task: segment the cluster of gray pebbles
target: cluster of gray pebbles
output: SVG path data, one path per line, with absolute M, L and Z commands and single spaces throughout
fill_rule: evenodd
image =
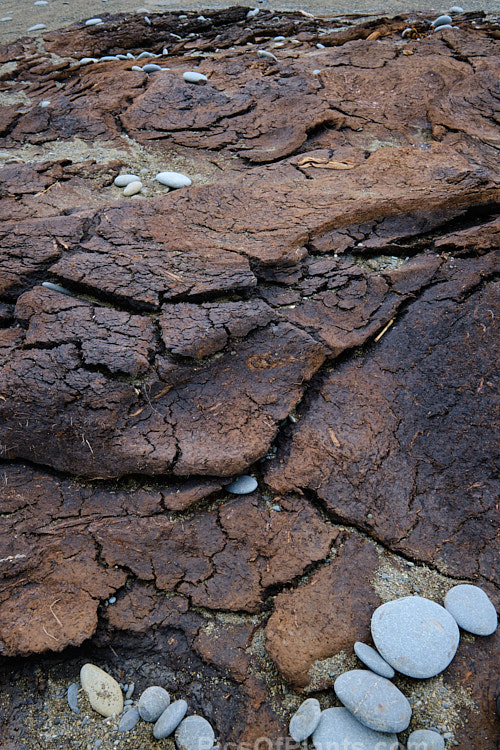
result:
M 140 193 L 143 188 L 143 184 L 139 176 L 132 174 L 120 174 L 114 180 L 114 185 L 123 189 L 123 196 L 130 197 Z M 164 186 L 170 189 L 175 189 L 191 186 L 191 179 L 182 173 L 167 171 L 157 173 L 155 180 Z
M 122 686 L 109 674 L 95 665 L 87 663 L 80 670 L 80 684 L 94 710 L 104 717 L 121 715 L 118 727 L 118 732 L 127 732 L 135 728 L 140 720 L 153 724 L 152 731 L 154 739 L 161 740 L 171 736 L 175 731 L 175 742 L 178 750 L 211 750 L 215 741 L 214 730 L 206 719 L 198 715 L 186 716 L 188 705 L 186 701 L 182 699 L 171 702 L 169 693 L 162 686 L 152 686 L 145 689 L 135 704 L 132 698 L 134 691 L 134 683 Z M 68 687 L 67 698 L 70 709 L 79 714 L 78 697 L 80 687 L 76 682 Z
M 355 747 L 361 750 L 398 750 L 401 746 L 396 735 L 408 728 L 412 714 L 410 703 L 405 696 L 391 681 L 396 672 L 415 679 L 427 679 L 441 673 L 451 662 L 458 648 L 460 636 L 459 627 L 473 635 L 486 636 L 496 632 L 497 616 L 494 606 L 484 591 L 475 585 L 461 584 L 454 587 L 445 596 L 444 607 L 433 601 L 419 596 L 411 596 L 387 602 L 376 609 L 371 619 L 371 633 L 375 648 L 359 642 L 354 645 L 355 654 L 367 668 L 351 670 L 338 676 L 334 684 L 334 691 L 343 706 L 321 710 L 319 702 L 313 698 L 305 700 L 290 720 L 289 731 L 292 739 L 299 743 L 311 737 L 316 750 L 330 750 L 334 747 Z M 444 750 L 446 739 L 434 729 L 422 728 L 409 734 L 407 750 Z

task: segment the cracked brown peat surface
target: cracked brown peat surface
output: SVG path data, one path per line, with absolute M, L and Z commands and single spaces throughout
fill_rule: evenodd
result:
M 323 707 L 337 705 L 332 688 L 334 675 L 355 662 L 353 641 L 368 638 L 371 613 L 382 601 L 419 592 L 439 601 L 456 581 L 478 582 L 498 607 L 498 510 L 494 471 L 496 362 L 498 357 L 499 146 L 498 23 L 477 13 L 458 16 L 455 28 L 433 33 L 418 14 L 363 22 L 265 10 L 247 20 L 247 7 L 194 14 L 108 15 L 101 26 L 74 26 L 0 47 L 0 513 L 1 742 L 10 750 L 115 746 L 116 724 L 71 714 L 63 693 L 89 659 L 139 690 L 160 683 L 211 722 L 221 742 L 253 742 L 262 736 L 277 744 L 304 693 L 319 696 Z M 464 637 L 452 665 L 438 678 L 423 682 L 399 679 L 415 711 L 412 727 L 438 725 L 459 748 L 497 749 L 498 723 L 493 705 L 498 688 L 499 634 L 483 638 Z M 80 64 L 82 57 L 153 51 L 165 69 L 148 75 L 132 69 L 133 59 Z M 256 474 L 259 490 L 234 499 L 223 488 L 241 472 Z M 164 169 L 186 172 L 193 186 L 168 193 L 153 177 Z M 143 192 L 127 200 L 112 182 L 120 171 L 140 174 Z M 120 740 L 122 747 L 157 747 L 142 725 Z M 194 68 L 209 79 L 203 86 L 186 83 L 181 73 Z M 46 280 L 66 288 L 67 295 L 41 285 Z M 265 48 L 277 59 L 257 56 Z

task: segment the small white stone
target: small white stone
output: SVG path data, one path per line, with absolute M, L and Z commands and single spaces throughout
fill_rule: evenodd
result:
M 148 63 L 142 67 L 142 70 L 147 73 L 155 72 L 158 71 L 162 70 L 161 66 L 158 65 L 153 63 Z
M 286 37 L 284 36 L 277 36 L 272 40 L 275 42 L 282 42 L 286 40 Z
M 277 57 L 273 54 L 270 52 L 266 50 L 258 50 L 257 52 L 257 56 L 261 58 L 266 58 L 271 59 L 275 61 L 277 61 Z
M 207 81 L 209 79 L 204 75 L 194 71 L 188 71 L 183 73 L 183 78 L 185 82 L 192 83 L 202 83 Z
M 168 187 L 173 188 L 189 187 L 192 184 L 190 178 L 180 173 L 165 171 L 167 172 L 161 172 L 157 174 L 155 179 L 162 184 Z
M 49 101 L 51 100 L 43 100 L 39 105 L 40 107 L 45 108 L 49 106 L 51 102 Z
M 142 183 L 138 180 L 130 183 L 124 188 L 123 193 L 124 196 L 129 197 L 134 195 L 138 193 L 142 190 Z
M 13 18 L 9 16 L 4 17 L 0 18 L 0 22 L 8 22 L 13 20 Z
M 152 53 L 147 51 L 142 51 L 137 57 L 137 59 L 151 58 L 156 56 Z
M 149 25 L 152 25 L 152 23 L 148 16 L 144 16 L 144 18 L 145 22 Z
M 135 55 L 130 52 L 127 52 L 126 56 L 128 60 L 129 59 L 135 59 Z
M 35 6 L 43 6 L 48 5 L 48 0 L 36 0 L 34 3 Z
M 430 730 L 419 730 L 412 732 L 408 738 L 407 746 L 408 750 L 444 750 L 445 746 L 444 738 L 437 732 Z
M 42 23 L 38 23 L 40 24 L 36 24 L 27 29 L 28 32 L 31 32 L 41 30 L 46 28 L 46 25 Z
M 144 72 L 142 68 L 142 67 L 135 65 L 131 67 L 132 72 L 133 71 L 140 72 Z
M 100 668 L 88 663 L 81 668 L 80 677 L 82 687 L 87 695 L 90 703 L 93 709 L 103 716 L 108 717 L 122 712 L 123 708 L 123 696 L 119 685 L 116 680 Z
M 102 19 L 98 18 L 92 18 L 85 21 L 85 23 L 86 26 L 92 26 L 99 25 L 103 23 Z
M 83 58 L 78 62 L 83 65 L 93 63 L 95 63 L 99 61 L 95 58 L 87 57 Z
M 321 44 L 322 43 L 317 43 L 316 46 L 318 49 L 325 49 L 325 45 Z
M 165 56 L 169 55 L 168 54 L 168 48 L 166 47 L 164 47 L 162 51 L 162 55 Z
M 247 12 L 246 18 L 249 19 L 250 19 L 258 15 L 259 13 L 259 9 L 257 8 L 255 8 Z
M 318 75 L 322 72 L 321 71 L 320 69 L 316 69 L 314 70 L 313 71 L 313 75 Z
M 437 27 L 451 24 L 452 20 L 452 19 L 449 15 L 445 14 L 443 14 L 434 20 L 431 24 L 435 27 Z
M 452 13 L 460 14 L 466 12 L 463 10 L 465 9 L 460 6 L 455 6 L 451 7 L 449 12 Z
M 114 184 L 119 187 L 125 187 L 131 183 L 135 182 L 140 181 L 138 176 L 131 174 L 119 174 L 114 180 Z

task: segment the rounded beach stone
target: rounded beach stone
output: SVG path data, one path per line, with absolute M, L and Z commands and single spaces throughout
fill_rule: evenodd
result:
M 433 21 L 432 24 L 435 27 L 443 26 L 444 25 L 448 25 L 452 23 L 452 19 L 450 16 L 445 14 L 440 16 Z
M 85 25 L 88 26 L 93 26 L 102 24 L 103 22 L 101 18 L 93 18 L 86 20 Z
M 123 732 L 130 731 L 136 726 L 139 721 L 140 717 L 139 711 L 137 707 L 133 707 L 125 713 L 123 715 L 120 720 L 118 727 L 118 731 Z
M 79 688 L 78 684 L 74 683 L 68 687 L 67 694 L 67 700 L 69 707 L 74 713 L 79 714 L 80 712 L 78 705 L 78 692 Z
M 463 8 L 460 6 L 455 6 L 451 7 L 449 12 L 459 14 L 464 13 L 464 8 Z
M 166 710 L 170 703 L 170 698 L 169 694 L 164 688 L 157 686 L 151 686 L 144 691 L 139 699 L 138 706 L 139 713 L 142 719 L 149 722 L 156 722 L 163 712 Z
M 183 174 L 174 172 L 167 172 L 161 172 L 156 175 L 156 180 L 162 184 L 171 188 L 178 188 L 190 186 L 191 182 L 190 178 Z
M 308 738 L 314 732 L 318 725 L 321 714 L 321 709 L 318 699 L 311 698 L 304 701 L 292 717 L 289 726 L 289 732 L 292 739 L 296 742 L 301 742 Z
M 186 717 L 179 725 L 175 733 L 175 740 L 179 750 L 210 750 L 213 746 L 215 738 L 214 732 L 209 722 L 202 717 L 197 715 Z
M 28 32 L 36 31 L 41 30 L 46 28 L 46 25 L 42 23 L 40 23 L 32 26 L 27 29 Z
M 132 196 L 140 192 L 143 186 L 141 182 L 138 180 L 129 183 L 124 189 L 123 194 L 127 197 Z
M 494 633 L 497 627 L 497 614 L 493 604 L 485 592 L 477 586 L 469 584 L 461 584 L 452 588 L 445 596 L 444 606 L 462 629 L 476 635 L 486 636 Z
M 117 176 L 114 180 L 114 184 L 119 187 L 124 187 L 133 182 L 140 181 L 138 176 L 131 174 L 122 174 Z
M 424 679 L 435 676 L 444 670 L 452 660 L 458 647 L 460 635 L 458 627 L 453 617 L 439 604 L 419 596 L 411 596 L 385 603 L 376 609 L 371 619 L 371 630 L 374 643 L 381 656 L 395 669 L 401 673 L 410 677 Z
M 445 742 L 442 736 L 436 732 L 431 730 L 427 730 L 418 730 L 411 733 L 408 739 L 407 746 L 407 750 L 444 750 L 445 746 Z
M 194 71 L 188 71 L 183 74 L 183 78 L 185 82 L 192 83 L 200 83 L 205 82 L 209 79 L 204 75 Z
M 184 717 L 187 711 L 187 701 L 180 699 L 168 706 L 158 719 L 153 729 L 153 734 L 156 739 L 163 739 L 168 737 L 178 726 Z
M 122 712 L 123 708 L 123 696 L 118 682 L 103 670 L 93 664 L 87 663 L 81 668 L 80 675 L 81 684 L 86 694 L 93 709 L 104 717 L 108 717 Z
M 161 66 L 154 63 L 148 63 L 142 67 L 142 70 L 147 73 L 149 73 L 162 70 Z
M 387 679 L 367 670 L 352 670 L 341 675 L 335 680 L 334 689 L 338 698 L 357 720 L 374 731 L 390 733 L 404 731 L 410 723 L 412 712 L 410 705 L 407 699 L 397 687 Z
M 257 480 L 253 477 L 248 475 L 242 475 L 235 480 L 231 483 L 227 485 L 225 489 L 229 492 L 233 494 L 248 494 L 252 492 L 257 488 L 258 484 Z
M 358 658 L 373 672 L 388 679 L 392 679 L 395 673 L 393 668 L 383 659 L 377 651 L 368 645 L 357 641 L 354 645 L 354 651 Z
M 350 747 L 363 748 L 363 750 L 398 750 L 398 740 L 396 734 L 386 734 L 374 731 L 366 727 L 356 720 L 346 708 L 330 708 L 322 712 L 318 726 L 313 734 L 313 743 L 316 750 L 332 750 L 337 742 L 337 748 Z

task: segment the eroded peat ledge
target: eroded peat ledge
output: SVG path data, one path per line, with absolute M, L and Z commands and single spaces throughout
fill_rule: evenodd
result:
M 196 13 L 121 14 L 0 47 L 0 358 L 1 530 L 0 652 L 3 658 L 2 740 L 11 750 L 91 746 L 103 726 L 72 714 L 60 694 L 90 655 L 123 682 L 159 681 L 211 721 L 221 742 L 279 741 L 304 692 L 334 706 L 334 675 L 355 662 L 353 643 L 368 638 L 371 612 L 384 601 L 417 592 L 439 600 L 456 581 L 477 582 L 498 605 L 498 518 L 493 469 L 499 224 L 498 24 L 476 13 L 456 16 L 452 28 L 436 30 L 419 14 L 365 21 L 236 8 Z M 498 725 L 494 715 L 499 635 L 463 639 L 452 666 L 425 685 L 402 679 L 416 722 L 442 725 L 459 746 L 495 750 Z M 235 499 L 225 488 L 240 473 L 254 474 L 257 491 Z M 192 185 L 170 190 L 154 178 L 162 170 L 186 174 Z M 132 173 L 142 185 L 128 198 L 113 182 L 118 173 Z M 139 729 L 127 741 L 158 747 Z

